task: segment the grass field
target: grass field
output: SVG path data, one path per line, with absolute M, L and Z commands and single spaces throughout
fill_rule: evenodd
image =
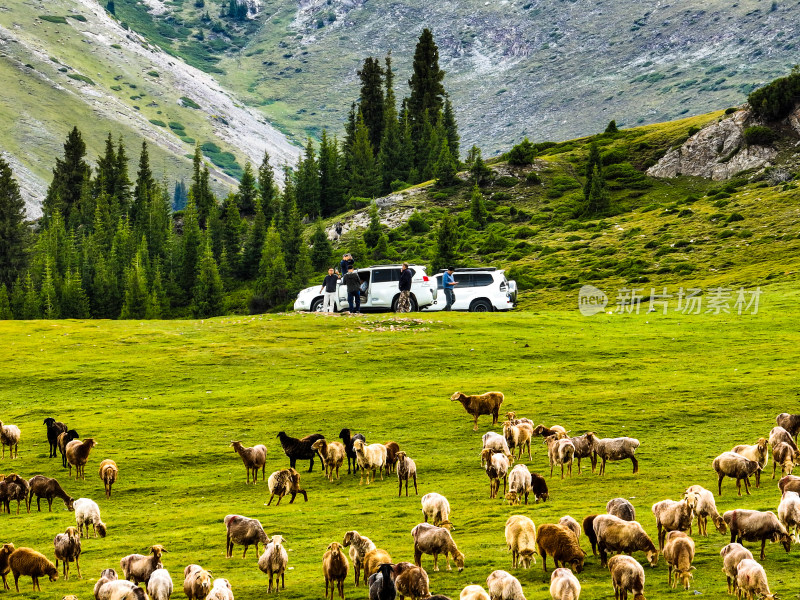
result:
M 269 535 L 282 533 L 290 551 L 284 598 L 320 598 L 324 591 L 320 560 L 328 544 L 355 528 L 399 560 L 414 560 L 410 531 L 421 519 L 419 497 L 398 498 L 395 479 L 361 487 L 352 475 L 329 484 L 318 470 L 301 478 L 310 501 L 266 507 L 267 485 L 245 486 L 243 464 L 228 446 L 231 439 L 268 445 L 267 473 L 289 465 L 275 437 L 279 430 L 298 435 L 320 432 L 334 438 L 343 426 L 366 434 L 368 442 L 397 441 L 418 464 L 420 494 L 438 490 L 451 500 L 454 539 L 467 558 L 463 573 L 432 573 L 431 557 L 424 557 L 433 592 L 456 598 L 465 584 L 484 583 L 492 569 L 511 569 L 502 529 L 509 514 L 527 513 L 537 525 L 604 511 L 607 500 L 620 495 L 630 499 L 649 534 L 656 536 L 650 505 L 665 498 L 676 498 L 691 483 L 714 489 L 713 457 L 739 443 L 751 443 L 769 432 L 778 412 L 798 412 L 796 378 L 799 335 L 794 311 L 799 295 L 795 286 L 777 285 L 765 289 L 757 315 L 580 315 L 577 310 L 421 316 L 419 321 L 394 321 L 391 315 L 352 317 L 290 314 L 192 321 L 0 322 L 0 347 L 5 348 L 0 383 L 0 418 L 23 429 L 19 460 L 4 459 L 0 472 L 56 476 L 71 495 L 98 500 L 109 537 L 83 540 L 82 581 L 42 582 L 41 598 L 60 598 L 69 592 L 87 600 L 100 569 L 119 566 L 119 558 L 161 542 L 170 551 L 163 557 L 181 599 L 183 566 L 193 561 L 230 580 L 237 600 L 265 598 L 267 582 L 251 549 L 244 561 L 239 547 L 231 560 L 224 559 L 224 515 L 236 513 L 260 519 Z M 603 436 L 631 435 L 640 439 L 640 475 L 631 475 L 630 463 L 610 464 L 605 478 L 586 472 L 567 480 L 550 479 L 551 502 L 514 508 L 488 498 L 488 479 L 479 465 L 480 436 L 489 426 L 484 416 L 476 434 L 461 406 L 448 400 L 453 391 L 480 392 L 493 389 L 505 392 L 504 408 L 546 424 L 562 424 L 575 434 L 592 430 Z M 2 515 L 3 541 L 34 548 L 53 558 L 52 538 L 75 521 L 58 500 L 52 512 Z M 69 480 L 58 459 L 48 459 L 43 419 L 52 415 L 98 443 L 88 463 L 86 482 Z M 729 540 L 713 531 L 709 538 L 697 538 L 695 589 L 708 598 L 726 598 L 719 549 Z M 779 545 L 769 545 L 765 564 L 772 590 L 788 599 L 800 586 L 797 545 L 788 556 Z M 737 507 L 776 511 L 780 494 L 769 476 L 750 497 L 737 498 L 732 480 L 725 480 L 719 511 Z M 581 580 L 584 599 L 613 597 L 608 573 L 590 553 Z M 542 573 L 540 562 L 528 571 L 515 570 L 529 599 L 548 598 L 549 576 Z M 684 590 L 669 591 L 663 558 L 656 569 L 646 568 L 646 597 L 685 596 Z M 106 501 L 96 467 L 103 458 L 116 459 L 121 473 L 112 498 Z M 530 469 L 544 474 L 548 460 L 543 446 L 536 443 Z M 366 598 L 366 589 L 352 587 L 352 571 L 345 590 L 349 598 Z M 30 597 L 30 578 L 20 588 Z

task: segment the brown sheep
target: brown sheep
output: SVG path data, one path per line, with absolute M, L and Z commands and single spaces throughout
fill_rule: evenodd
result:
M 800 414 L 781 413 L 776 418 L 776 424 L 788 431 L 790 435 L 797 439 L 798 435 L 800 432 Z
M 74 511 L 74 499 L 63 490 L 57 480 L 40 475 L 37 475 L 28 480 L 30 490 L 28 498 L 28 511 L 30 509 L 34 495 L 37 497 L 37 509 L 41 512 L 40 501 L 43 496 L 48 502 L 49 511 L 52 512 L 52 503 L 55 498 L 61 498 L 64 502 L 68 510 Z
M 778 485 L 782 495 L 786 491 L 794 491 L 800 494 L 800 477 L 792 475 L 786 475 L 779 480 Z
M 369 577 L 378 571 L 378 566 L 382 563 L 390 563 L 392 562 L 390 554 L 382 549 L 377 548 L 370 551 L 364 556 L 363 565 L 364 578 L 363 579 L 365 585 L 369 586 Z
M 539 527 L 536 540 L 539 553 L 543 561 L 543 570 L 547 573 L 546 564 L 547 554 L 552 557 L 556 569 L 560 566 L 569 567 L 577 573 L 582 572 L 586 553 L 581 549 L 573 532 L 564 526 L 553 524 L 544 524 Z
M 414 566 L 403 571 L 396 576 L 395 583 L 397 594 L 401 600 L 406 597 L 410 597 L 413 600 L 420 600 L 430 597 L 429 584 L 429 580 L 426 572 L 422 567 Z
M 12 543 L 5 543 L 0 549 L 0 576 L 2 576 L 3 584 L 5 590 L 10 590 L 9 586 L 7 582 L 7 576 L 10 571 L 9 559 L 10 555 L 14 552 L 15 548 Z
M 399 444 L 393 441 L 390 441 L 385 444 L 386 450 L 386 458 L 385 467 L 387 474 L 390 473 L 395 472 L 396 466 L 397 454 L 400 450 Z
M 451 397 L 451 401 L 459 401 L 462 405 L 468 414 L 472 415 L 474 419 L 474 424 L 473 431 L 478 431 L 478 417 L 481 415 L 492 415 L 493 419 L 492 425 L 496 425 L 498 421 L 500 407 L 504 400 L 504 395 L 500 392 L 488 392 L 481 395 L 466 395 L 460 392 L 456 392 Z
M 609 559 L 608 564 L 611 575 L 615 596 L 615 600 L 627 600 L 629 590 L 633 595 L 633 600 L 646 600 L 643 592 L 645 577 L 644 571 L 641 565 L 636 560 L 629 556 L 623 555 L 618 555 Z
M 184 593 L 189 600 L 204 600 L 211 590 L 211 577 L 210 573 L 197 564 L 191 564 L 184 568 Z
M 316 450 L 322 462 L 325 474 L 329 481 L 333 481 L 334 470 L 336 475 L 336 479 L 339 480 L 339 469 L 343 463 L 346 453 L 345 446 L 340 442 L 333 441 L 329 443 L 324 439 L 319 439 L 312 444 L 312 448 Z
M 655 567 L 658 563 L 659 553 L 655 545 L 644 530 L 640 523 L 636 521 L 625 521 L 615 516 L 606 514 L 596 516 L 593 522 L 593 526 L 598 542 L 598 549 L 601 559 L 601 566 L 606 566 L 608 551 L 630 553 L 644 551 L 651 567 Z
M 725 452 L 715 458 L 712 465 L 718 476 L 718 491 L 720 496 L 722 495 L 721 488 L 722 481 L 726 477 L 736 478 L 736 483 L 739 497 L 741 495 L 741 482 L 744 481 L 746 494 L 750 495 L 749 486 L 749 476 L 755 473 L 759 467 L 758 463 L 750 460 L 734 452 Z
M 772 451 L 773 463 L 773 471 L 772 478 L 775 478 L 776 468 L 779 464 L 781 467 L 781 476 L 791 475 L 795 465 L 800 461 L 800 453 L 787 443 L 783 442 L 779 442 L 774 446 Z
M 765 438 L 760 438 L 755 445 L 738 445 L 732 448 L 732 452 L 739 454 L 750 460 L 759 463 L 759 468 L 755 474 L 756 489 L 760 487 L 760 476 L 767 463 L 767 450 L 768 440 Z
M 20 592 L 18 583 L 20 575 L 31 576 L 33 584 L 33 591 L 41 591 L 39 584 L 39 577 L 48 576 L 51 582 L 58 580 L 58 571 L 54 564 L 42 554 L 30 548 L 22 547 L 14 551 L 8 559 L 10 569 L 14 575 L 16 591 Z
M 115 462 L 110 459 L 105 459 L 100 463 L 99 472 L 99 476 L 104 483 L 106 498 L 110 498 L 111 494 L 112 486 L 116 481 L 118 477 L 118 468 Z
M 300 474 L 292 467 L 274 472 L 270 476 L 268 480 L 268 485 L 271 495 L 267 505 L 270 505 L 273 498 L 277 495 L 279 499 L 275 506 L 280 504 L 281 499 L 287 494 L 291 495 L 290 503 L 293 503 L 297 494 L 302 494 L 306 503 L 308 499 L 306 491 L 299 486 Z
M 323 558 L 323 572 L 325 580 L 326 594 L 326 598 L 328 598 L 328 590 L 330 585 L 330 600 L 333 600 L 335 588 L 337 588 L 339 593 L 340 598 L 344 599 L 344 585 L 349 569 L 349 563 L 341 547 L 337 542 L 333 542 L 328 546 Z
M 421 560 L 422 554 L 432 554 L 434 559 L 434 571 L 438 571 L 438 554 L 444 554 L 447 564 L 447 570 L 450 571 L 450 556 L 452 555 L 459 572 L 464 569 L 464 554 L 459 551 L 448 529 L 421 522 L 410 531 L 414 541 L 415 566 L 421 566 Z
M 79 440 L 73 440 L 66 445 L 66 456 L 69 467 L 69 476 L 71 477 L 72 466 L 76 466 L 76 479 L 80 477 L 85 480 L 85 467 L 91 449 L 97 445 L 94 439 L 88 438 L 82 442 Z
M 79 434 L 76 430 L 72 429 L 58 435 L 57 440 L 57 445 L 62 457 L 62 467 L 67 468 L 68 466 L 66 456 L 66 446 L 69 442 L 79 438 Z
M 668 584 L 674 589 L 680 580 L 686 590 L 688 590 L 692 581 L 695 568 L 692 564 L 695 553 L 695 545 L 692 539 L 684 532 L 675 530 L 670 532 L 666 539 L 666 544 L 664 548 L 664 557 L 668 567 Z
M 253 484 L 257 483 L 258 472 L 260 468 L 262 472 L 262 480 L 265 479 L 265 468 L 267 449 L 265 445 L 258 445 L 251 447 L 244 447 L 240 441 L 231 441 L 230 445 L 234 450 L 242 459 L 247 471 L 247 478 L 246 483 L 250 484 L 250 477 L 251 471 L 253 476 Z
M 80 532 L 74 527 L 68 527 L 64 533 L 57 534 L 54 540 L 54 547 L 56 560 L 55 565 L 57 569 L 59 558 L 63 563 L 63 575 L 65 580 L 69 580 L 69 562 L 75 561 L 79 579 L 82 578 L 80 571 L 79 560 L 81 549 Z

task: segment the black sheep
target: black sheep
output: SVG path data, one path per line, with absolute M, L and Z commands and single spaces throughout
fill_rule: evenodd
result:
M 67 468 L 66 446 L 69 442 L 74 440 L 79 439 L 79 435 L 77 431 L 72 429 L 58 435 L 58 446 L 62 456 L 62 464 L 63 468 Z
M 324 438 L 323 434 L 313 434 L 300 439 L 295 438 L 288 436 L 285 432 L 281 431 L 277 436 L 286 455 L 290 460 L 290 467 L 294 468 L 298 459 L 304 460 L 306 459 L 310 460 L 310 465 L 309 472 L 313 472 L 314 459 L 316 455 L 316 450 L 312 448 L 312 444 L 316 441 Z
M 342 441 L 344 445 L 348 462 L 348 473 L 351 473 L 351 460 L 352 462 L 352 473 L 357 474 L 357 469 L 356 454 L 353 448 L 353 444 L 355 440 L 362 440 L 366 445 L 366 440 L 363 434 L 357 433 L 351 436 L 350 429 L 345 428 L 340 431 L 339 437 Z
M 69 429 L 66 424 L 56 421 L 53 417 L 44 418 L 43 424 L 47 426 L 47 437 L 50 447 L 49 458 L 56 457 L 56 452 L 58 447 L 57 440 L 60 434 L 65 432 Z
M 393 578 L 393 565 L 390 563 L 383 563 L 378 566 L 378 571 L 369 577 L 368 583 L 369 587 L 369 600 L 395 600 L 396 596 L 396 589 Z
M 549 498 L 548 486 L 544 478 L 536 473 L 531 473 L 531 482 L 532 492 L 537 502 L 540 500 L 545 501 Z

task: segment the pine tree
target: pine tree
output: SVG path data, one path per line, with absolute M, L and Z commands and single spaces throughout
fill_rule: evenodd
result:
M 509 164 L 517 166 L 523 166 L 532 164 L 536 155 L 536 149 L 526 136 L 522 142 L 512 147 L 508 154 L 508 160 Z
M 454 219 L 449 213 L 445 213 L 440 222 L 436 232 L 436 248 L 433 263 L 433 269 L 436 270 L 455 264 L 457 256 L 457 249 L 459 242 L 459 237 L 457 225 Z
M 321 221 L 318 221 L 310 240 L 312 245 L 310 257 L 311 263 L 314 269 L 321 272 L 331 265 L 331 261 L 333 250 L 331 243 L 324 229 Z
M 370 205 L 369 212 L 370 222 L 363 234 L 363 238 L 368 248 L 373 249 L 376 247 L 383 231 L 381 225 L 379 217 L 379 212 L 377 204 L 373 201 Z
M 353 258 L 356 264 L 364 265 L 369 259 L 370 254 L 363 237 L 363 235 L 356 235 L 349 248 L 349 251 Z
M 602 163 L 599 150 L 599 146 L 594 142 L 590 144 L 589 150 L 589 154 L 585 172 L 586 179 L 583 190 L 585 202 L 588 202 L 592 187 L 592 181 L 596 168 L 598 173 L 602 178 Z
M 114 170 L 114 178 L 113 191 L 110 196 L 115 200 L 115 206 L 112 206 L 111 214 L 115 219 L 128 214 L 131 197 L 131 193 L 130 188 L 131 184 L 128 173 L 128 160 L 124 144 L 121 136 L 118 140 L 116 156 L 116 166 Z
M 138 251 L 130 266 L 126 269 L 124 291 L 124 299 L 120 319 L 145 319 L 148 311 L 149 297 L 147 287 L 147 276 L 145 268 L 142 263 L 142 256 Z
M 444 78 L 444 72 L 438 66 L 439 57 L 438 48 L 434 41 L 432 32 L 426 28 L 422 33 L 416 46 L 413 62 L 413 75 L 409 81 L 410 93 L 407 104 L 407 108 L 412 130 L 412 139 L 422 143 L 425 113 L 431 124 L 436 122 L 443 108 L 445 92 L 442 82 Z M 424 169 L 421 163 L 427 160 L 428 154 L 424 152 L 420 153 L 419 145 L 415 149 L 415 165 L 420 172 Z
M 335 138 L 331 140 L 327 135 L 327 131 L 323 129 L 321 136 L 319 158 L 320 211 L 322 216 L 329 216 L 337 213 L 344 206 L 342 174 L 341 169 L 342 158 L 339 152 L 338 142 Z
M 264 214 L 266 226 L 270 225 L 277 212 L 277 187 L 275 181 L 274 169 L 270 163 L 270 159 L 269 154 L 265 151 L 263 159 L 258 171 L 258 183 L 261 206 Z
M 457 124 L 452 104 L 448 95 L 446 95 L 442 117 L 447 139 L 451 154 L 456 162 L 459 163 L 460 149 L 460 137 L 458 133 Z
M 218 267 L 213 255 L 210 242 L 207 240 L 199 263 L 197 279 L 193 294 L 192 311 L 194 318 L 204 318 L 216 316 L 222 314 L 224 303 L 224 295 L 222 281 L 220 277 Z
M 14 318 L 6 286 L 5 284 L 0 284 L 0 320 L 10 320 Z
M 213 206 L 208 216 L 206 227 L 206 234 L 210 242 L 215 259 L 221 266 L 222 255 L 225 251 L 223 226 L 221 210 L 218 206 Z
M 112 267 L 106 261 L 102 253 L 97 260 L 94 270 L 94 276 L 92 281 L 90 302 L 92 317 L 97 318 L 115 318 L 119 316 L 121 308 L 122 299 L 119 287 L 119 281 L 115 275 Z
M 446 138 L 441 139 L 439 156 L 434 167 L 434 175 L 437 185 L 445 187 L 455 184 L 457 181 L 457 170 L 456 163 L 450 152 L 448 143 Z
M 74 127 L 67 137 L 64 147 L 64 158 L 56 158 L 56 165 L 53 170 L 53 179 L 49 187 L 42 207 L 44 224 L 46 225 L 55 213 L 62 214 L 65 223 L 72 226 L 74 219 L 72 212 L 79 204 L 83 186 L 85 180 L 90 180 L 91 172 L 89 165 L 85 162 L 86 146 L 78 129 Z
M 492 171 L 485 163 L 482 158 L 481 151 L 477 146 L 473 145 L 469 153 L 468 160 L 470 173 L 475 181 L 476 185 L 480 185 L 487 181 L 491 177 Z
M 81 275 L 77 270 L 69 270 L 64 280 L 61 291 L 60 303 L 61 314 L 62 318 L 70 318 L 81 319 L 89 317 L 89 301 L 82 284 Z
M 134 230 L 138 232 L 142 232 L 146 230 L 147 209 L 151 193 L 155 185 L 155 181 L 152 174 L 149 163 L 149 157 L 146 141 L 143 141 L 140 155 L 138 173 L 133 195 L 133 201 L 130 212 L 130 221 Z
M 202 242 L 202 237 L 195 208 L 193 195 L 190 190 L 188 205 L 184 215 L 183 235 L 181 243 L 181 262 L 178 282 L 185 295 L 186 300 L 190 299 L 195 285 L 200 246 Z M 238 210 L 235 215 L 238 217 Z
M 19 319 L 25 318 L 23 316 L 25 300 L 25 292 L 23 280 L 18 276 L 11 290 L 10 300 L 11 308 L 14 318 Z
M 470 206 L 470 211 L 472 219 L 482 228 L 486 225 L 488 214 L 487 210 L 485 206 L 484 198 L 476 182 L 472 190 Z
M 94 193 L 98 195 L 103 192 L 112 197 L 115 191 L 117 160 L 116 153 L 112 136 L 110 131 L 106 139 L 104 155 L 97 159 L 97 170 L 94 182 Z
M 149 258 L 163 260 L 168 252 L 169 240 L 172 234 L 172 213 L 166 180 L 161 185 L 155 184 L 151 191 L 149 201 L 147 205 L 147 220 L 142 229 L 147 237 Z
M 262 251 L 262 255 L 259 267 L 259 278 L 255 287 L 255 294 L 261 297 L 268 307 L 273 307 L 285 301 L 287 296 L 287 273 L 282 246 L 282 242 L 279 234 L 275 227 L 270 227 L 267 233 Z
M 260 259 L 266 235 L 267 227 L 266 219 L 264 213 L 261 209 L 261 200 L 257 196 L 255 208 L 255 217 L 244 246 L 241 262 L 241 276 L 245 279 L 251 279 L 257 276 Z
M 207 165 L 203 163 L 200 145 L 196 145 L 193 160 L 193 170 L 192 183 L 190 187 L 190 192 L 193 196 L 198 220 L 200 227 L 205 228 L 207 219 L 212 207 L 217 202 L 211 190 L 209 181 L 210 177 Z
M 367 57 L 364 62 L 362 70 L 358 71 L 358 75 L 361 81 L 361 86 L 359 102 L 361 113 L 368 131 L 368 138 L 373 149 L 378 150 L 383 134 L 385 110 L 384 103 L 383 77 L 384 73 L 377 58 Z
M 223 216 L 222 229 L 222 239 L 228 262 L 232 272 L 239 273 L 242 247 L 242 238 L 243 224 L 237 204 L 237 197 L 231 193 L 225 201 L 225 211 Z
M 55 285 L 53 272 L 49 258 L 45 264 L 45 268 L 40 296 L 42 310 L 44 318 L 49 319 L 58 319 L 60 315 L 60 308 Z
M 26 272 L 24 287 L 24 296 L 22 310 L 14 314 L 20 314 L 22 319 L 31 320 L 41 318 L 41 306 L 38 293 L 35 288 L 30 272 Z
M 301 243 L 298 257 L 291 279 L 290 292 L 293 296 L 306 287 L 312 271 L 312 267 L 308 245 L 304 242 Z
M 303 156 L 299 159 L 296 174 L 296 192 L 299 214 L 314 218 L 320 215 L 321 203 L 320 175 L 319 166 L 310 137 L 307 142 Z
M 384 260 L 388 258 L 390 254 L 388 242 L 388 236 L 382 231 L 378 238 L 378 240 L 372 252 L 372 258 L 376 260 Z
M 251 164 L 248 160 L 245 165 L 243 173 L 240 180 L 237 195 L 237 201 L 241 215 L 247 217 L 252 217 L 255 213 L 255 199 L 258 193 L 256 185 L 256 181 Z
M 285 267 L 288 271 L 293 271 L 298 260 L 302 241 L 302 225 L 300 216 L 294 195 L 284 198 L 284 212 L 280 234 L 283 245 L 283 255 Z M 287 191 L 285 187 L 285 195 Z
M 184 210 L 188 199 L 188 191 L 184 180 L 182 177 L 181 180 L 175 182 L 172 204 L 172 211 L 179 211 Z
M 597 164 L 595 165 L 591 180 L 591 188 L 587 200 L 585 213 L 590 216 L 600 216 L 605 214 L 610 206 L 609 197 L 602 172 Z
M 382 192 L 387 193 L 391 190 L 392 181 L 407 181 L 410 165 L 410 155 L 406 154 L 403 147 L 403 132 L 398 117 L 395 95 L 393 87 L 394 76 L 391 65 L 391 53 L 386 58 L 385 78 L 386 82 L 386 96 L 384 114 L 384 128 L 378 155 L 378 162 L 383 180 Z
M 153 281 L 151 285 L 147 310 L 145 318 L 150 319 L 163 319 L 168 315 L 169 309 L 169 299 L 163 284 L 160 265 L 157 265 L 154 272 Z
M 370 143 L 368 131 L 364 122 L 363 115 L 359 112 L 353 145 L 351 170 L 350 171 L 350 196 L 372 198 L 379 195 L 382 182 L 380 173 L 375 161 L 372 147 Z
M 345 127 L 345 136 L 342 148 L 343 162 L 343 169 L 347 174 L 351 169 L 357 122 L 358 122 L 358 113 L 356 109 L 356 103 L 352 103 L 350 109 Z
M 615 120 L 611 120 L 605 130 L 604 133 L 609 134 L 614 134 L 619 132 L 618 128 Z
M 0 285 L 11 287 L 13 283 L 21 274 L 25 267 L 29 237 L 29 231 L 25 221 L 25 206 L 20 190 L 9 165 L 0 154 Z

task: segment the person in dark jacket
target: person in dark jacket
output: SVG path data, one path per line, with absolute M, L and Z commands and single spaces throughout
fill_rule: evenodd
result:
M 340 273 L 343 278 L 348 272 L 350 268 L 354 266 L 354 261 L 350 253 L 345 253 L 340 263 Z
M 400 293 L 396 308 L 397 312 L 402 313 L 410 312 L 410 292 L 412 284 L 412 274 L 407 263 L 403 263 L 401 270 L 399 281 L 399 286 Z
M 347 286 L 347 297 L 350 313 L 360 313 L 360 287 L 361 283 L 359 275 L 355 272 L 352 264 L 351 264 L 348 271 L 342 279 L 342 283 Z
M 324 279 L 320 291 L 323 295 L 323 312 L 334 312 L 335 300 L 337 288 L 338 277 L 335 273 L 333 268 L 328 268 L 328 274 Z

